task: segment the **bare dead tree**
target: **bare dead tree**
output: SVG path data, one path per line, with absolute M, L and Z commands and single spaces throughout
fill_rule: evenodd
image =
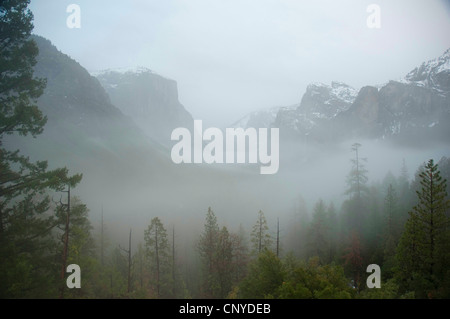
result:
M 131 241 L 132 229 L 130 229 L 129 238 L 129 245 L 128 250 L 127 250 L 123 248 L 119 245 L 119 248 L 125 252 L 128 256 L 128 268 L 127 285 L 127 292 L 129 295 L 131 288 L 131 267 L 132 263 L 131 256 Z

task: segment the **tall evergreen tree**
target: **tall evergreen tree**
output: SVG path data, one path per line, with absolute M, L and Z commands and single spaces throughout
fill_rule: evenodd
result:
M 233 248 L 231 238 L 229 233 L 226 227 L 224 227 L 219 231 L 218 241 L 218 245 L 215 258 L 217 267 L 217 273 L 219 288 L 219 297 L 223 299 L 227 297 L 232 287 L 232 282 L 234 270 L 233 259 Z
M 173 292 L 171 288 L 172 273 L 170 253 L 170 249 L 166 229 L 158 217 L 152 219 L 150 224 L 145 232 L 145 245 L 150 264 L 150 270 L 153 275 L 153 283 L 155 288 L 156 298 L 168 298 Z
M 448 257 L 448 232 L 449 220 L 445 213 L 450 207 L 450 201 L 446 198 L 447 194 L 446 187 L 446 180 L 441 177 L 437 166 L 431 158 L 425 166 L 423 171 L 419 174 L 421 189 L 416 192 L 418 200 L 418 204 L 409 213 L 409 218 L 407 222 L 399 244 L 397 256 L 399 269 L 397 276 L 405 289 L 416 291 L 416 297 L 429 297 L 435 294 L 447 273 Z
M 65 296 L 75 298 L 96 298 L 96 288 L 100 283 L 98 277 L 100 270 L 100 264 L 96 258 L 95 253 L 95 244 L 92 235 L 92 226 L 89 219 L 89 211 L 86 205 L 77 197 L 73 197 L 71 201 L 71 213 L 69 233 L 70 240 L 68 249 L 67 264 L 78 264 L 82 270 L 82 284 L 81 289 L 68 289 L 65 286 Z M 64 214 L 59 215 L 61 226 L 65 223 Z
M 216 217 L 210 206 L 207 213 L 203 232 L 200 236 L 200 239 L 198 247 L 203 266 L 204 282 L 204 291 L 205 297 L 212 298 L 217 297 L 218 294 L 217 270 L 216 255 L 219 239 L 219 228 Z
M 352 149 L 355 153 L 355 158 L 351 160 L 352 164 L 352 168 L 347 178 L 348 189 L 346 190 L 346 194 L 349 195 L 349 199 L 344 202 L 342 206 L 345 220 L 343 224 L 344 230 L 346 232 L 357 232 L 361 236 L 363 235 L 365 226 L 369 213 L 369 200 L 367 200 L 367 196 L 369 193 L 369 189 L 366 184 L 368 180 L 367 173 L 364 164 L 365 159 L 360 157 L 360 150 L 361 144 L 356 143 L 352 145 Z
M 347 182 L 349 187 L 346 192 L 351 198 L 355 198 L 359 201 L 361 198 L 368 190 L 366 185 L 368 180 L 367 173 L 364 163 L 368 160 L 360 157 L 360 152 L 359 150 L 362 145 L 358 143 L 354 143 L 351 150 L 355 152 L 355 158 L 351 160 L 353 166 L 347 178 Z
M 53 246 L 50 239 L 50 231 L 58 224 L 50 210 L 50 200 L 48 195 L 49 191 L 61 191 L 68 185 L 73 187 L 81 181 L 81 175 L 69 176 L 67 168 L 56 169 L 49 172 L 47 162 L 43 161 L 33 163 L 26 157 L 19 154 L 19 150 L 11 151 L 3 148 L 3 141 L 6 135 L 16 134 L 36 136 L 42 132 L 46 119 L 36 104 L 36 100 L 43 92 L 46 80 L 33 78 L 33 70 L 38 52 L 37 46 L 30 38 L 33 16 L 28 8 L 29 0 L 5 0 L 1 2 L 0 27 L 0 283 L 0 297 L 20 297 L 54 295 L 51 286 L 53 282 L 50 278 L 53 271 L 45 260 L 50 256 Z
M 253 253 L 257 255 L 266 249 L 271 249 L 272 243 L 272 238 L 269 233 L 269 230 L 266 219 L 263 212 L 260 210 L 258 213 L 258 217 L 256 222 L 252 230 L 251 236 L 251 240 L 253 247 Z

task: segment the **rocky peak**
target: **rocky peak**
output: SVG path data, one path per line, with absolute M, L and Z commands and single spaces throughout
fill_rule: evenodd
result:
M 331 86 L 321 83 L 313 83 L 308 86 L 304 95 L 303 95 L 301 103 L 298 109 L 299 113 L 307 115 L 314 118 L 324 118 L 329 119 L 334 117 L 339 113 L 348 109 L 355 99 L 357 95 L 357 90 L 342 82 L 332 82 Z
M 433 89 L 441 93 L 448 93 L 450 90 L 450 82 L 449 78 L 450 72 L 450 47 L 440 57 L 424 62 L 406 75 L 403 81 L 404 82 L 415 85 Z
M 179 101 L 178 94 L 177 82 L 173 80 L 166 78 L 153 72 L 149 69 L 140 67 L 131 69 L 107 70 L 96 74 L 97 78 L 110 96 L 111 102 L 119 108 L 124 114 L 129 115 L 146 134 L 149 137 L 166 146 L 171 143 L 170 135 L 173 129 L 179 127 L 185 127 L 190 128 L 193 124 L 193 120 L 190 114 Z

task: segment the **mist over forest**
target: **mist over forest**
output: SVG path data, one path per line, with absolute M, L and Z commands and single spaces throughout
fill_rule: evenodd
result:
M 308 85 L 297 89 L 298 100 L 260 107 L 244 116 L 239 108 L 229 107 L 235 119 L 227 125 L 216 122 L 219 129 L 279 129 L 279 170 L 274 174 L 260 174 L 260 163 L 175 164 L 170 152 L 177 143 L 170 136 L 176 128 L 187 128 L 193 135 L 195 117 L 179 93 L 181 83 L 146 67 L 113 68 L 92 72 L 46 37 L 33 32 L 33 15 L 26 0 L 4 0 L 0 5 L 0 100 L 1 104 L 0 131 L 1 162 L 0 181 L 0 297 L 5 298 L 155 298 L 169 299 L 198 298 L 298 298 L 450 298 L 450 200 L 447 182 L 450 178 L 450 48 L 383 84 L 375 84 L 376 79 L 356 89 L 338 79 L 330 84 L 311 78 Z M 82 289 L 68 289 L 63 270 L 68 264 L 78 264 L 82 270 Z M 367 267 L 370 263 L 381 267 L 381 289 L 366 286 Z M 204 120 L 203 131 L 214 126 L 212 118 Z

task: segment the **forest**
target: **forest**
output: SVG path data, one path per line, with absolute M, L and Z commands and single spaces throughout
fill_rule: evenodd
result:
M 164 216 L 152 217 L 139 236 L 129 229 L 129 239 L 125 247 L 111 243 L 112 234 L 108 230 L 108 215 L 103 213 L 99 226 L 91 220 L 89 207 L 71 193 L 83 179 L 83 174 L 70 175 L 68 168 L 49 169 L 47 161 L 33 162 L 18 150 L 10 151 L 1 144 L 7 135 L 37 136 L 45 130 L 46 118 L 36 104 L 46 85 L 45 79 L 34 78 L 33 69 L 38 51 L 31 37 L 33 15 L 27 8 L 29 1 L 9 0 L 2 2 L 0 18 L 0 297 L 8 299 L 25 298 L 57 298 L 218 299 L 421 299 L 450 298 L 450 199 L 447 189 L 447 181 L 450 177 L 450 158 L 423 159 L 423 164 L 413 172 L 408 172 L 405 161 L 400 172 L 388 173 L 380 183 L 369 183 L 365 160 L 357 153 L 363 145 L 356 143 L 352 144 L 351 170 L 347 174 L 345 197 L 340 205 L 319 199 L 309 212 L 304 199 L 300 198 L 296 206 L 294 223 L 278 219 L 276 228 L 270 228 L 263 210 L 247 213 L 254 220 L 250 229 L 241 226 L 234 229 L 224 226 L 212 207 L 204 206 L 203 220 L 194 221 L 203 225 L 201 233 L 196 234 L 195 247 L 187 254 L 182 254 L 178 245 L 186 239 L 178 234 L 183 225 L 165 223 Z M 78 264 L 81 270 L 81 289 L 67 288 L 67 265 Z M 367 288 L 366 281 L 368 275 L 366 269 L 371 263 L 381 267 L 381 288 Z M 136 237 L 143 237 L 143 242 L 135 242 Z

